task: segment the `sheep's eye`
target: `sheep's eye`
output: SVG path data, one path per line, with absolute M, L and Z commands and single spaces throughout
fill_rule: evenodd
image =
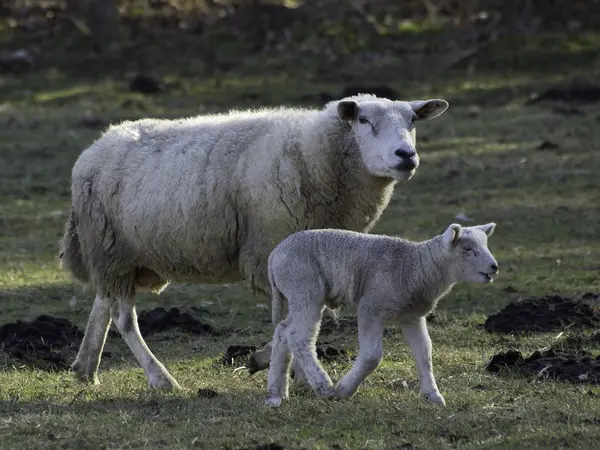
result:
M 466 246 L 465 245 L 464 250 L 468 252 L 472 251 L 472 248 L 470 246 Z
M 364 124 L 368 123 L 368 120 L 364 117 L 359 117 L 358 120 L 360 124 Z

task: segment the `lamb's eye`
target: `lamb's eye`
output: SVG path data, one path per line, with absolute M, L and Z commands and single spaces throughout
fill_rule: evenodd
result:
M 360 124 L 364 124 L 368 123 L 368 120 L 364 117 L 359 117 L 358 120 Z
M 472 248 L 469 246 L 465 246 L 464 249 L 467 253 L 468 252 L 472 251 Z

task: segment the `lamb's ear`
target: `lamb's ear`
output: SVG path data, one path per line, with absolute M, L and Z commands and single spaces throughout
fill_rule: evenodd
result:
M 338 102 L 337 109 L 338 115 L 340 119 L 346 121 L 350 121 L 355 120 L 358 114 L 359 108 L 357 102 L 350 100 L 345 100 Z
M 443 242 L 447 248 L 451 248 L 455 246 L 458 242 L 460 238 L 461 230 L 462 228 L 460 224 L 451 224 L 443 234 Z
M 492 222 L 484 225 L 477 226 L 477 228 L 484 232 L 489 238 L 493 233 L 497 224 Z
M 449 107 L 449 103 L 442 99 L 428 99 L 430 100 L 418 101 L 414 101 L 408 102 L 411 106 L 416 115 L 416 120 L 423 120 L 432 119 L 440 115 L 446 111 Z

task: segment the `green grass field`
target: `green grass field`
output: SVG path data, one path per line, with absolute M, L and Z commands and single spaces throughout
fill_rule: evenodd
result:
M 600 50 L 600 37 L 592 35 L 573 43 L 549 40 L 538 48 L 522 47 L 523 56 L 509 72 L 502 69 L 503 59 L 488 57 L 498 68 L 470 75 L 443 72 L 443 67 L 432 68 L 430 77 L 402 77 L 402 61 L 352 75 L 352 80 L 383 82 L 398 90 L 404 100 L 439 96 L 450 100 L 450 109 L 438 119 L 420 125 L 417 132 L 421 165 L 411 182 L 398 185 L 392 202 L 374 231 L 422 240 L 440 232 L 462 212 L 478 223 L 498 223 L 489 246 L 500 264 L 500 274 L 491 286 L 457 286 L 436 311 L 442 320 L 430 326 L 436 379 L 448 406 L 443 409 L 419 399 L 416 368 L 399 330 L 392 327 L 384 342 L 384 362 L 351 400 L 330 403 L 305 392 L 294 393 L 280 409 L 265 409 L 266 371 L 249 377 L 246 372 L 218 362 L 230 344 L 261 344 L 270 338 L 268 299 L 252 296 L 244 284 L 223 286 L 170 286 L 161 296 L 139 295 L 138 311 L 158 306 L 201 307 L 208 311 L 198 318 L 224 332 L 219 336 L 198 337 L 180 333 L 163 333 L 147 338 L 150 347 L 184 388 L 171 394 L 149 392 L 142 372 L 121 338 L 109 338 L 105 349 L 113 354 L 101 362 L 99 386 L 79 386 L 68 372 L 50 373 L 30 368 L 0 352 L 0 448 L 63 448 L 249 448 L 274 441 L 287 448 L 343 449 L 421 448 L 599 448 L 600 387 L 487 374 L 483 368 L 492 355 L 513 346 L 527 353 L 555 343 L 556 333 L 521 336 L 492 335 L 478 328 L 488 314 L 519 298 L 550 293 L 573 296 L 600 291 L 600 143 L 600 104 L 576 105 L 579 114 L 564 114 L 553 104 L 524 105 L 528 94 L 579 75 L 597 76 L 600 71 L 589 55 Z M 1 323 L 33 318 L 42 313 L 67 318 L 83 329 L 94 297 L 78 288 L 58 266 L 57 247 L 70 206 L 70 170 L 79 153 L 102 132 L 79 124 L 82 117 L 99 117 L 108 121 L 149 116 L 180 116 L 225 109 L 285 103 L 321 107 L 315 95 L 322 90 L 337 95 L 344 87 L 340 80 L 325 76 L 308 79 L 293 61 L 250 60 L 235 74 L 223 75 L 219 86 L 208 76 L 195 76 L 192 63 L 177 71 L 178 57 L 163 49 L 167 59 L 156 71 L 171 83 L 166 91 L 151 97 L 129 92 L 122 76 L 128 68 L 115 69 L 124 56 L 116 50 L 104 60 L 82 57 L 73 45 L 53 67 L 0 76 L 0 285 Z M 560 68 L 536 70 L 535 61 L 551 61 L 545 50 L 552 47 L 559 59 L 564 46 L 573 57 Z M 327 339 L 353 355 L 357 350 L 356 335 L 341 333 Z M 335 382 L 349 368 L 351 361 L 325 365 Z M 213 399 L 197 396 L 198 388 L 211 388 L 220 394 Z M 559 147 L 544 151 L 537 147 L 547 139 Z M 149 55 L 158 44 L 152 41 L 145 50 Z M 424 56 L 424 67 L 434 61 Z

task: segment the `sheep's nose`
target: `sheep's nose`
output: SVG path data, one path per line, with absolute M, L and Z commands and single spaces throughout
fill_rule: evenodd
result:
M 418 159 L 416 151 L 414 149 L 400 148 L 396 150 L 395 149 L 394 154 L 399 157 L 401 161 L 398 166 L 398 170 L 408 171 L 415 170 L 418 166 Z
M 495 264 L 491 264 L 491 268 L 494 274 L 497 273 L 498 273 L 499 267 L 498 269 L 498 265 L 494 263 Z
M 410 160 L 411 159 L 416 155 L 416 151 L 415 151 L 411 149 L 402 148 L 398 148 L 400 149 L 395 150 L 394 154 L 399 157 L 406 160 Z

